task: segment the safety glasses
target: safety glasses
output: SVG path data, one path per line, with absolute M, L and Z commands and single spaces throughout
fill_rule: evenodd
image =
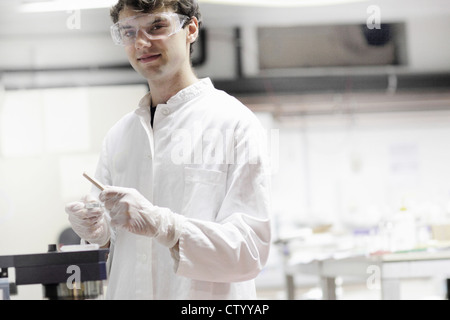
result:
M 117 45 L 125 46 L 134 45 L 139 32 L 140 30 L 149 40 L 158 40 L 165 39 L 177 33 L 182 29 L 184 25 L 189 19 L 189 17 L 171 12 L 161 12 L 163 13 L 149 14 L 142 14 L 124 19 L 111 26 L 111 33 L 114 43 Z

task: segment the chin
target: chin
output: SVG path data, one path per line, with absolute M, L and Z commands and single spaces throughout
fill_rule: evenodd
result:
M 158 67 L 152 66 L 151 68 L 150 66 L 144 67 L 138 63 L 134 64 L 132 64 L 133 69 L 142 76 L 147 79 L 152 78 L 156 76 L 161 73 L 160 68 Z

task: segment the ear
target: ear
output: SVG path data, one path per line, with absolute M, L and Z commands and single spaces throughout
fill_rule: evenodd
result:
M 190 22 L 187 27 L 188 32 L 187 35 L 187 39 L 188 43 L 193 43 L 197 40 L 199 33 L 199 25 L 198 20 L 196 17 L 192 17 L 191 21 Z

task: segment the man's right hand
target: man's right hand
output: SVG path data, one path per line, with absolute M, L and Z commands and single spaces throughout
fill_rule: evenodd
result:
M 103 206 L 92 206 L 92 204 L 96 204 L 99 202 L 94 197 L 87 195 L 79 202 L 73 202 L 66 205 L 65 210 L 68 215 L 69 222 L 71 223 L 72 228 L 78 236 L 90 243 L 97 244 L 101 247 L 105 246 L 110 241 L 110 232 Z

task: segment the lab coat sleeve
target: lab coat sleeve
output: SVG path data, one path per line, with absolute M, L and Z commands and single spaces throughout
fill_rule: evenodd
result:
M 227 186 L 226 193 L 215 221 L 203 221 L 199 219 L 187 219 L 184 224 L 182 233 L 179 242 L 179 261 L 177 274 L 196 280 L 216 282 L 239 282 L 254 279 L 264 267 L 268 257 L 271 237 L 269 213 L 270 207 L 270 179 L 266 149 L 267 145 L 262 128 L 253 126 L 251 130 L 245 129 L 241 138 L 234 145 L 237 155 L 235 163 L 228 165 Z

